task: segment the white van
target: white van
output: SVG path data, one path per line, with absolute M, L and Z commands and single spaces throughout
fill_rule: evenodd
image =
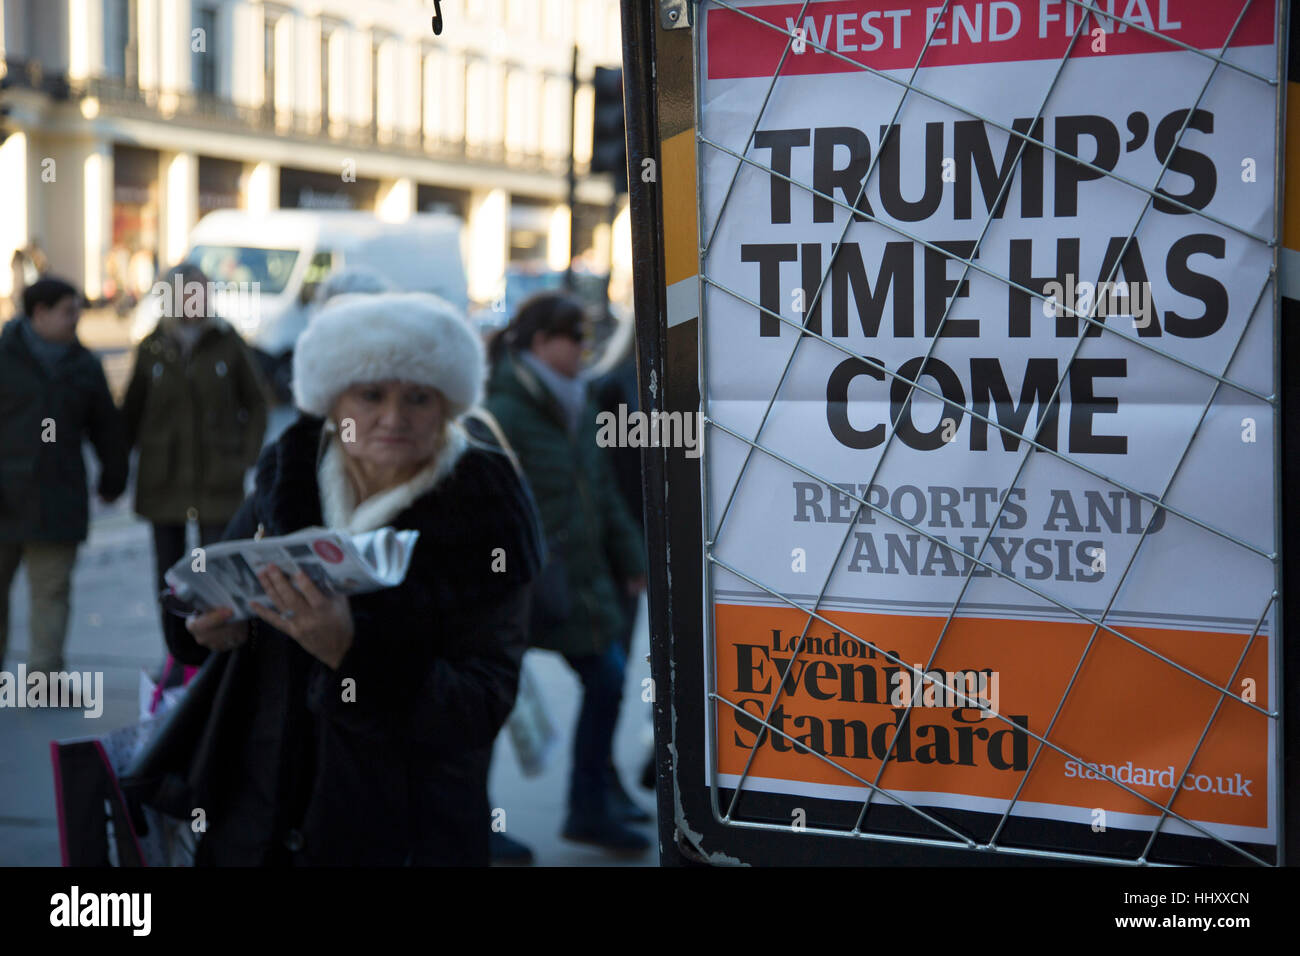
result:
M 221 295 L 219 311 L 257 351 L 273 381 L 284 387 L 294 344 L 307 323 L 317 284 L 337 269 L 361 265 L 387 278 L 397 290 L 434 292 L 464 311 L 468 304 L 466 276 L 461 251 L 461 219 L 448 214 L 417 214 L 400 223 L 387 222 L 366 211 L 282 210 L 261 214 L 224 209 L 208 214 L 193 228 L 184 261 L 198 266 L 215 283 L 257 284 L 257 295 Z M 156 327 L 163 302 L 158 296 L 145 296 L 136 308 L 131 322 L 131 341 L 135 345 Z

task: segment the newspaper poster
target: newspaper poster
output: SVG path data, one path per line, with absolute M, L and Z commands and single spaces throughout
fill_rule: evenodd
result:
M 1276 838 L 1275 508 L 1273 261 L 1276 93 L 1275 4 L 1180 0 L 1116 0 L 1097 4 L 1126 23 L 1056 0 L 953 1 L 871 0 L 736 3 L 701 5 L 699 182 L 705 237 L 702 334 L 709 429 L 705 451 L 712 624 L 715 732 L 707 744 L 719 786 L 749 789 L 863 802 L 872 782 L 911 805 L 1004 813 L 1061 821 L 1129 829 L 1267 843 Z
M 229 606 L 235 612 L 231 620 L 256 618 L 248 603 L 252 601 L 274 608 L 257 578 L 257 573 L 272 563 L 288 576 L 303 572 L 323 593 L 357 594 L 397 586 L 403 582 L 419 532 L 411 530 L 399 531 L 389 527 L 351 535 L 314 526 L 285 536 L 222 542 L 198 549 L 169 568 L 164 576 L 177 605 L 200 611 Z

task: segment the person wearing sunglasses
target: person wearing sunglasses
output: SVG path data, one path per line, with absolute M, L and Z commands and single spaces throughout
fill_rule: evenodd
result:
M 562 653 L 582 683 L 583 697 L 573 742 L 573 760 L 563 838 L 619 853 L 638 854 L 649 848 L 649 840 L 626 823 L 647 817 L 627 796 L 612 769 L 611 756 L 615 726 L 621 706 L 626 656 L 620 636 L 627 626 L 621 592 L 635 595 L 644 590 L 646 565 L 642 533 L 620 497 L 606 458 L 596 441 L 596 414 L 582 370 L 586 317 L 582 303 L 561 293 L 547 292 L 531 296 L 492 341 L 489 354 L 492 365 L 485 408 L 494 415 L 516 453 L 537 502 L 549 550 L 535 589 L 530 645 Z M 507 847 L 521 857 L 527 848 Z

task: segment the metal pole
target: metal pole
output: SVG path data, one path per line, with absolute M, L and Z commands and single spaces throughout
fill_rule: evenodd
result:
M 574 288 L 573 261 L 576 249 L 576 162 L 575 158 L 576 140 L 576 102 L 579 82 L 578 75 L 579 47 L 575 41 L 572 52 L 569 139 L 567 182 L 567 202 L 570 215 L 569 250 L 564 278 L 564 287 L 571 292 Z
M 674 742 L 673 629 L 670 619 L 670 582 L 667 555 L 669 513 L 666 498 L 669 463 L 663 448 L 642 448 L 642 468 L 645 533 L 650 560 L 648 582 L 651 672 L 656 690 L 653 703 L 660 864 L 666 866 L 693 866 L 696 862 L 680 851 L 676 832 L 674 764 L 669 746 Z M 664 409 L 670 400 L 681 406 L 695 398 L 666 394 L 670 384 L 663 251 L 663 213 L 657 176 L 646 182 L 639 176 L 629 176 L 629 189 L 639 396 L 642 410 Z M 654 66 L 656 5 L 634 0 L 622 0 L 625 122 L 629 168 L 639 169 L 643 158 L 653 158 L 660 165 L 658 141 L 659 120 Z M 687 648 L 699 647 L 688 639 Z
M 1270 633 L 1278 666 L 1278 692 L 1282 706 L 1282 722 L 1276 738 L 1280 777 L 1278 839 L 1280 848 L 1279 865 L 1293 866 L 1300 858 L 1300 760 L 1295 743 L 1300 736 L 1300 645 L 1294 636 L 1300 633 L 1300 563 L 1296 559 L 1296 543 L 1300 538 L 1300 508 L 1296 504 L 1300 478 L 1300 382 L 1283 371 L 1300 365 L 1300 337 L 1296 333 L 1300 304 L 1279 269 L 1281 254 L 1275 245 L 1275 273 L 1281 281 L 1274 289 L 1274 382 L 1280 398 L 1275 424 L 1275 506 L 1277 510 L 1275 547 L 1281 555 L 1278 586 L 1280 608 L 1275 613 L 1276 626 Z M 1297 183 L 1283 181 L 1289 155 L 1286 125 L 1287 98 L 1291 85 L 1300 79 L 1300 65 L 1293 58 L 1297 52 L 1299 24 L 1290 3 L 1279 7 L 1278 53 L 1279 91 L 1276 119 L 1275 209 L 1274 236 L 1282 236 L 1286 190 L 1300 188 Z M 1281 243 L 1294 249 L 1295 240 Z

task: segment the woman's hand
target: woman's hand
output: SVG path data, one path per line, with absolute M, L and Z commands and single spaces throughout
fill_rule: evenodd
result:
M 249 635 L 247 621 L 228 621 L 234 612 L 231 608 L 223 607 L 198 615 L 189 616 L 186 620 L 186 628 L 200 646 L 219 652 L 232 650 L 246 641 Z
M 332 669 L 336 669 L 351 646 L 354 638 L 354 625 L 347 597 L 341 594 L 325 596 L 304 573 L 299 572 L 291 580 L 273 564 L 258 572 L 257 577 L 267 595 L 279 610 L 275 611 L 256 602 L 249 602 L 250 608 L 264 621 L 292 637 L 310 654 L 320 660 Z

